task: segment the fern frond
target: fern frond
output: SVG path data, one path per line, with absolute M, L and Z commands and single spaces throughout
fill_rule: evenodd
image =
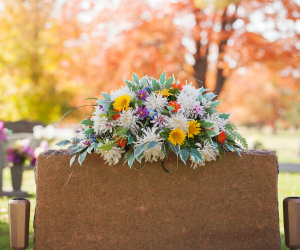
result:
M 236 127 L 232 122 L 228 122 L 225 126 L 226 130 L 227 130 L 226 135 L 229 139 L 240 142 L 242 146 L 246 149 L 248 148 L 248 144 L 246 140 L 243 136 L 239 134 Z

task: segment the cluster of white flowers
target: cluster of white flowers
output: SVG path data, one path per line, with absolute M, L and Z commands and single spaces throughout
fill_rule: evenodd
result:
M 160 111 L 164 110 L 168 103 L 168 102 L 167 98 L 164 97 L 160 94 L 151 93 L 147 98 L 144 104 L 148 110 L 155 109 L 156 111 Z
M 176 128 L 180 129 L 184 131 L 184 133 L 187 133 L 188 129 L 187 130 L 188 124 L 188 120 L 185 115 L 181 112 L 177 112 L 179 113 L 172 114 L 170 118 L 169 116 L 166 122 L 166 126 L 170 128 L 171 129 L 176 129 Z
M 135 147 L 148 143 L 152 141 L 157 141 L 158 143 L 158 145 L 154 148 L 147 151 L 147 149 L 145 146 L 143 158 L 144 157 L 146 162 L 149 161 L 157 161 L 157 159 L 163 160 L 165 157 L 163 153 L 162 154 L 162 149 L 163 141 L 164 139 L 160 137 L 159 133 L 157 133 L 157 128 L 154 127 L 152 128 L 147 127 L 147 128 L 143 130 L 143 134 L 141 137 L 137 136 L 137 140 L 135 143 Z
M 111 96 L 111 100 L 114 101 L 116 98 L 126 94 L 131 96 L 131 99 L 136 98 L 136 93 L 132 91 L 127 87 L 129 86 L 123 86 L 119 89 L 113 90 L 110 92 Z
M 203 146 L 199 143 L 194 144 L 199 147 L 196 149 L 199 151 L 202 156 L 204 161 L 199 160 L 199 163 L 196 162 L 194 158 L 195 157 L 190 156 L 191 163 L 191 167 L 194 169 L 198 166 L 204 166 L 206 161 L 209 161 L 208 162 L 213 160 L 216 161 L 216 157 L 220 154 L 218 154 L 218 150 L 215 148 L 214 148 L 212 144 L 210 144 L 208 140 L 205 140 Z
M 116 120 L 116 124 L 122 128 L 128 127 L 130 126 L 131 133 L 134 135 L 137 135 L 140 130 L 140 126 L 144 126 L 138 121 L 138 117 L 135 113 L 135 110 L 131 109 L 127 110 L 123 110 L 120 114 L 120 117 Z
M 100 149 L 98 149 L 95 151 L 96 153 L 101 155 L 101 157 L 103 157 L 106 162 L 104 163 L 108 163 L 110 166 L 113 165 L 117 164 L 120 160 L 122 156 L 122 153 L 126 152 L 121 148 L 118 146 L 114 145 L 112 149 L 108 151 L 104 151 Z M 99 143 L 99 146 L 104 145 L 101 143 Z M 107 138 L 106 143 L 110 141 Z
M 199 89 L 197 89 L 191 84 L 187 84 L 185 85 L 184 85 L 182 90 L 178 96 L 177 99 L 178 104 L 182 105 L 181 106 L 181 110 L 188 116 L 193 113 L 194 108 L 196 104 L 199 104 L 200 106 L 200 102 L 197 101 L 199 94 Z
M 221 131 L 225 131 L 225 126 L 227 123 L 227 121 L 225 119 L 219 118 L 219 113 L 214 113 L 210 115 L 208 113 L 206 119 L 206 120 L 210 122 L 213 122 L 214 124 L 214 130 L 218 135 Z

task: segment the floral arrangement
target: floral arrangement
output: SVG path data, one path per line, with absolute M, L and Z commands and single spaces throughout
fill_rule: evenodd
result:
M 12 132 L 11 130 L 4 128 L 4 122 L 2 121 L 0 121 L 0 142 L 4 141 L 8 141 L 8 134 L 11 134 Z
M 34 153 L 34 149 L 29 146 L 30 144 L 30 140 L 28 139 L 22 139 L 24 140 L 17 141 L 15 146 L 7 149 L 7 160 L 10 164 L 12 166 L 25 165 L 29 165 L 34 166 L 36 162 L 36 158 Z
M 158 80 L 144 75 L 141 79 L 133 72 L 133 82 L 123 78 L 126 85 L 116 90 L 112 90 L 110 94 L 102 92 L 104 100 L 90 97 L 86 99 L 95 101 L 95 111 L 91 116 L 81 122 L 81 127 L 77 132 L 77 136 L 69 140 L 64 140 L 55 145 L 60 146 L 69 145 L 68 149 L 72 149 L 73 156 L 70 162 L 70 167 L 78 155 L 78 160 L 81 165 L 88 153 L 94 152 L 101 155 L 109 165 L 117 164 L 122 157 L 131 169 L 135 161 L 142 161 L 149 162 L 163 160 L 167 157 L 170 149 L 185 163 L 190 160 L 192 169 L 204 165 L 208 161 L 216 160 L 218 155 L 221 159 L 226 151 L 237 152 L 240 156 L 240 151 L 247 147 L 247 142 L 237 131 L 236 126 L 228 121 L 230 114 L 217 112 L 216 108 L 221 104 L 221 100 L 214 100 L 216 95 L 204 88 L 196 89 L 191 83 L 183 85 L 172 76 L 167 79 L 164 71 Z

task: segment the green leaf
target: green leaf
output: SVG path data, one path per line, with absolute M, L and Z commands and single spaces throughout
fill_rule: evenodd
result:
M 93 100 L 98 100 L 98 98 L 90 97 L 87 98 L 83 101 L 90 100 L 92 99 Z
M 93 146 L 95 150 L 97 150 L 99 146 L 99 143 L 94 143 Z
M 80 152 L 84 150 L 86 148 L 80 147 L 78 147 L 74 149 L 73 150 L 71 153 L 72 154 Z
M 174 109 L 174 107 L 169 106 L 166 108 L 170 111 L 173 111 Z
M 214 130 L 207 130 L 206 133 L 208 136 L 212 137 L 218 135 Z
M 242 157 L 239 150 L 235 148 L 234 149 L 238 154 L 241 158 L 242 158 Z
M 108 151 L 112 149 L 116 141 L 117 140 L 114 140 L 110 141 L 106 143 L 105 144 L 98 147 L 98 149 L 100 149 L 104 151 Z
M 127 144 L 129 145 L 133 142 L 134 138 L 131 134 L 128 138 Z
M 212 108 L 218 107 L 221 103 L 221 101 L 217 100 L 213 102 L 212 102 L 210 106 Z
M 144 88 L 145 85 L 147 85 L 147 76 L 145 76 L 141 78 L 140 83 L 140 87 Z
M 139 163 L 141 163 L 142 158 L 143 156 L 143 152 L 138 156 L 136 158 Z
M 193 157 L 195 162 L 199 163 L 199 158 L 197 157 L 198 156 L 193 153 L 191 153 L 189 154 Z
M 191 152 L 195 155 L 202 161 L 204 161 L 202 155 L 197 149 L 193 148 L 192 147 Z
M 87 151 L 90 155 L 93 149 L 94 149 L 94 145 L 90 145 L 87 150 Z
M 178 155 L 180 151 L 180 146 L 177 144 L 175 147 L 169 140 L 168 142 L 174 153 L 178 156 Z
M 166 76 L 165 71 L 161 74 L 160 79 L 160 84 L 163 85 L 165 81 Z
M 169 149 L 169 145 L 165 143 L 163 143 L 162 147 L 162 151 L 166 158 L 167 156 L 168 158 Z
M 202 94 L 199 94 L 198 98 L 200 103 L 202 102 Z
M 145 144 L 141 144 L 143 145 L 139 145 L 139 146 L 135 148 L 134 153 L 134 158 L 135 158 L 142 153 L 143 153 L 145 146 Z
M 104 92 L 102 92 L 101 91 L 102 95 L 106 101 L 110 102 L 111 101 L 111 97 L 108 93 Z
M 93 128 L 90 128 L 86 130 L 82 133 L 87 135 L 91 134 L 94 134 L 95 133 Z
M 221 162 L 223 155 L 223 151 L 221 145 L 218 144 L 218 148 L 220 159 Z
M 156 79 L 152 78 L 151 77 L 152 81 L 152 86 L 154 91 L 156 91 L 160 90 L 160 85 L 158 81 Z
M 169 112 L 166 110 L 162 110 L 160 113 L 164 115 L 169 115 Z
M 129 156 L 128 163 L 128 164 L 130 168 L 131 169 L 134 159 L 135 158 L 133 153 Z
M 220 118 L 227 120 L 228 120 L 231 114 L 229 113 L 223 113 L 219 115 L 219 119 Z
M 97 103 L 100 105 L 103 105 L 107 103 L 106 101 L 102 99 L 98 99 Z
M 134 87 L 134 83 L 130 81 L 125 78 L 122 80 L 125 82 L 129 89 L 132 89 Z
M 106 102 L 103 106 L 103 109 L 108 112 L 109 110 L 110 105 L 107 103 Z
M 55 144 L 57 146 L 62 147 L 60 146 L 65 146 L 71 143 L 69 140 L 63 140 Z
M 74 162 L 77 155 L 74 155 L 70 160 L 70 168 L 72 166 L 73 162 Z
M 174 75 L 169 78 L 168 79 L 165 84 L 165 88 L 170 89 L 172 85 L 175 81 L 175 79 Z
M 208 113 L 212 114 L 217 112 L 218 111 L 214 108 L 209 108 L 208 111 Z
M 85 159 L 87 155 L 87 151 L 83 152 L 80 156 L 79 154 L 78 161 L 81 166 L 82 164 Z
M 132 78 L 135 84 L 136 83 L 138 86 L 139 84 L 139 77 L 137 76 L 138 75 L 133 72 Z
M 127 132 L 129 128 L 127 127 L 124 128 L 116 132 L 115 131 L 115 135 L 119 135 L 120 136 L 125 137 L 125 135 Z
M 218 143 L 217 143 L 213 141 L 213 144 L 214 148 L 218 148 Z
M 215 94 L 210 92 L 211 93 L 207 93 L 203 95 L 203 98 L 207 99 L 209 101 L 215 97 L 217 96 Z
M 81 121 L 80 124 L 84 125 L 90 127 L 88 126 L 93 126 L 94 124 L 94 122 L 90 119 L 85 119 Z
M 180 157 L 182 161 L 186 164 L 186 162 L 188 158 L 189 154 L 188 150 L 184 149 L 181 149 L 180 153 Z
M 66 149 L 72 149 L 77 148 L 77 144 L 73 144 Z
M 214 123 L 212 122 L 208 122 L 204 120 L 200 120 L 200 122 L 201 126 L 205 129 L 211 129 L 214 125 Z
M 228 148 L 232 153 L 234 149 L 232 146 L 228 145 L 227 146 Z
M 201 94 L 208 90 L 211 90 L 209 89 L 204 89 L 202 86 L 199 90 L 200 95 Z
M 150 150 L 151 149 L 155 148 L 158 144 L 158 142 L 156 141 L 150 141 L 147 145 L 147 147 L 146 152 Z

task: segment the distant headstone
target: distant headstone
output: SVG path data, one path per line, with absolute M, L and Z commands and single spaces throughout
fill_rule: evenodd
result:
M 5 122 L 5 128 L 9 129 L 13 131 L 13 133 L 33 133 L 33 127 L 39 125 L 45 126 L 46 125 L 42 122 L 31 122 L 24 120 L 20 120 L 22 121 L 12 122 Z

